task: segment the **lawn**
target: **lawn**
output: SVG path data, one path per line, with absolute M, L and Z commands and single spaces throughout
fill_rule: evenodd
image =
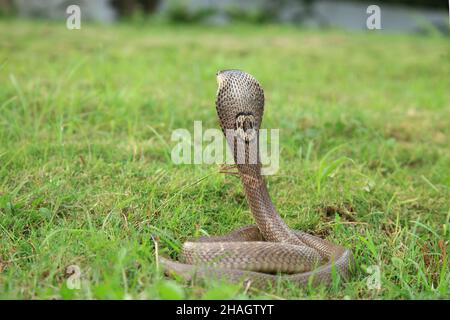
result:
M 450 134 L 450 41 L 437 35 L 432 37 L 306 30 L 274 26 L 201 27 L 142 24 L 99 26 L 83 24 L 81 30 L 67 30 L 64 23 L 2 21 L 0 21 L 0 298 L 44 299 L 165 298 L 390 299 L 449 298 Z M 171 161 L 172 131 L 183 127 L 192 132 L 194 121 L 203 121 L 203 128 L 219 128 L 214 103 L 216 90 L 215 71 L 228 68 L 240 68 L 254 75 L 266 90 L 266 108 L 262 128 L 280 128 L 280 170 L 267 178 L 270 193 L 282 217 L 291 227 L 317 234 L 352 249 L 358 266 L 349 282 L 337 281 L 330 287 L 298 288 L 286 282 L 266 291 L 218 282 L 188 284 L 165 278 L 157 268 L 153 235 L 157 239 L 160 254 L 176 258 L 182 243 L 191 236 L 222 234 L 253 221 L 238 178 L 219 173 L 217 165 L 176 165 Z M 67 266 L 77 265 L 81 273 L 80 289 L 71 289 Z M 324 168 L 346 158 L 339 167 L 321 178 Z M 379 274 L 379 286 L 370 285 Z

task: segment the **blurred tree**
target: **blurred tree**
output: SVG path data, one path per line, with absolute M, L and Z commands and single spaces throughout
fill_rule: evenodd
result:
M 11 15 L 13 12 L 13 0 L 0 0 L 0 16 L 3 15 Z
M 209 17 L 216 13 L 216 8 L 213 6 L 204 6 L 206 7 L 198 6 L 194 6 L 191 0 L 166 0 L 167 8 L 165 15 L 168 20 L 174 23 L 196 23 L 204 21 Z
M 154 13 L 160 4 L 160 0 L 112 0 L 111 2 L 112 6 L 116 9 L 118 14 L 122 17 L 125 16 L 129 16 L 134 14 L 139 11 L 145 14 L 150 14 Z
M 322 18 L 319 14 L 314 8 L 314 4 L 315 0 L 266 0 L 262 6 L 264 12 L 266 17 L 271 17 L 271 20 L 280 21 L 281 16 L 283 11 L 295 9 L 298 9 L 291 12 L 291 22 L 302 24 L 309 19 L 315 19 L 322 26 L 327 26 L 326 19 Z M 299 4 L 299 7 L 292 6 L 294 4 Z M 301 8 L 299 11 L 298 8 Z
M 381 6 L 384 4 L 401 4 L 407 6 L 429 7 L 430 8 L 447 8 L 448 6 L 448 1 L 442 0 L 377 0 L 376 3 L 377 5 Z M 363 2 L 367 3 L 371 1 L 366 0 L 354 0 L 353 1 Z
M 116 16 L 115 12 L 110 5 L 110 0 L 98 0 L 94 1 L 86 0 L 13 0 L 13 4 L 19 15 L 25 17 L 32 18 L 36 17 L 57 20 L 66 19 L 67 15 L 66 10 L 69 5 L 79 5 L 82 12 L 83 20 L 87 20 L 103 22 L 110 22 L 114 21 Z

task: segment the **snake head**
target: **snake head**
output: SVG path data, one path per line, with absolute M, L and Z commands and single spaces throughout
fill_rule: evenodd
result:
M 257 135 L 261 124 L 264 106 L 264 93 L 262 88 L 256 79 L 252 75 L 240 70 L 225 70 L 217 72 L 217 78 L 218 88 L 216 102 L 216 107 L 221 127 L 224 133 L 230 130 L 235 130 L 236 135 L 246 142 L 253 140 Z

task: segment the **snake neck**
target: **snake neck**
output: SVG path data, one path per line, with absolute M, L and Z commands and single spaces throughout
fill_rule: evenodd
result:
M 261 174 L 261 163 L 256 164 L 243 164 L 237 165 L 248 203 L 253 216 L 264 238 L 268 241 L 296 244 L 303 244 L 281 218 L 274 206 L 269 195 L 266 184 Z

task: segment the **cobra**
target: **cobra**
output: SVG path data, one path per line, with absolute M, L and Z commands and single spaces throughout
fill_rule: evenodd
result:
M 344 279 L 349 279 L 353 263 L 351 251 L 341 246 L 302 231 L 292 230 L 282 219 L 276 210 L 270 196 L 264 179 L 260 172 L 262 167 L 259 157 L 259 148 L 252 148 L 251 143 L 257 140 L 264 109 L 264 92 L 260 84 L 251 74 L 238 70 L 224 70 L 217 73 L 218 88 L 216 102 L 216 107 L 220 125 L 233 152 L 237 173 L 240 177 L 250 209 L 256 224 L 246 226 L 222 236 L 204 237 L 184 243 L 179 262 L 160 257 L 160 262 L 168 275 L 174 273 L 188 280 L 197 279 L 220 278 L 235 282 L 248 281 L 254 286 L 263 287 L 274 284 L 281 280 L 291 281 L 299 286 L 325 284 L 330 284 L 337 273 Z M 243 148 L 236 148 L 239 143 L 244 144 Z M 247 160 L 253 157 L 258 160 L 252 162 Z M 245 154 L 240 155 L 239 150 Z

